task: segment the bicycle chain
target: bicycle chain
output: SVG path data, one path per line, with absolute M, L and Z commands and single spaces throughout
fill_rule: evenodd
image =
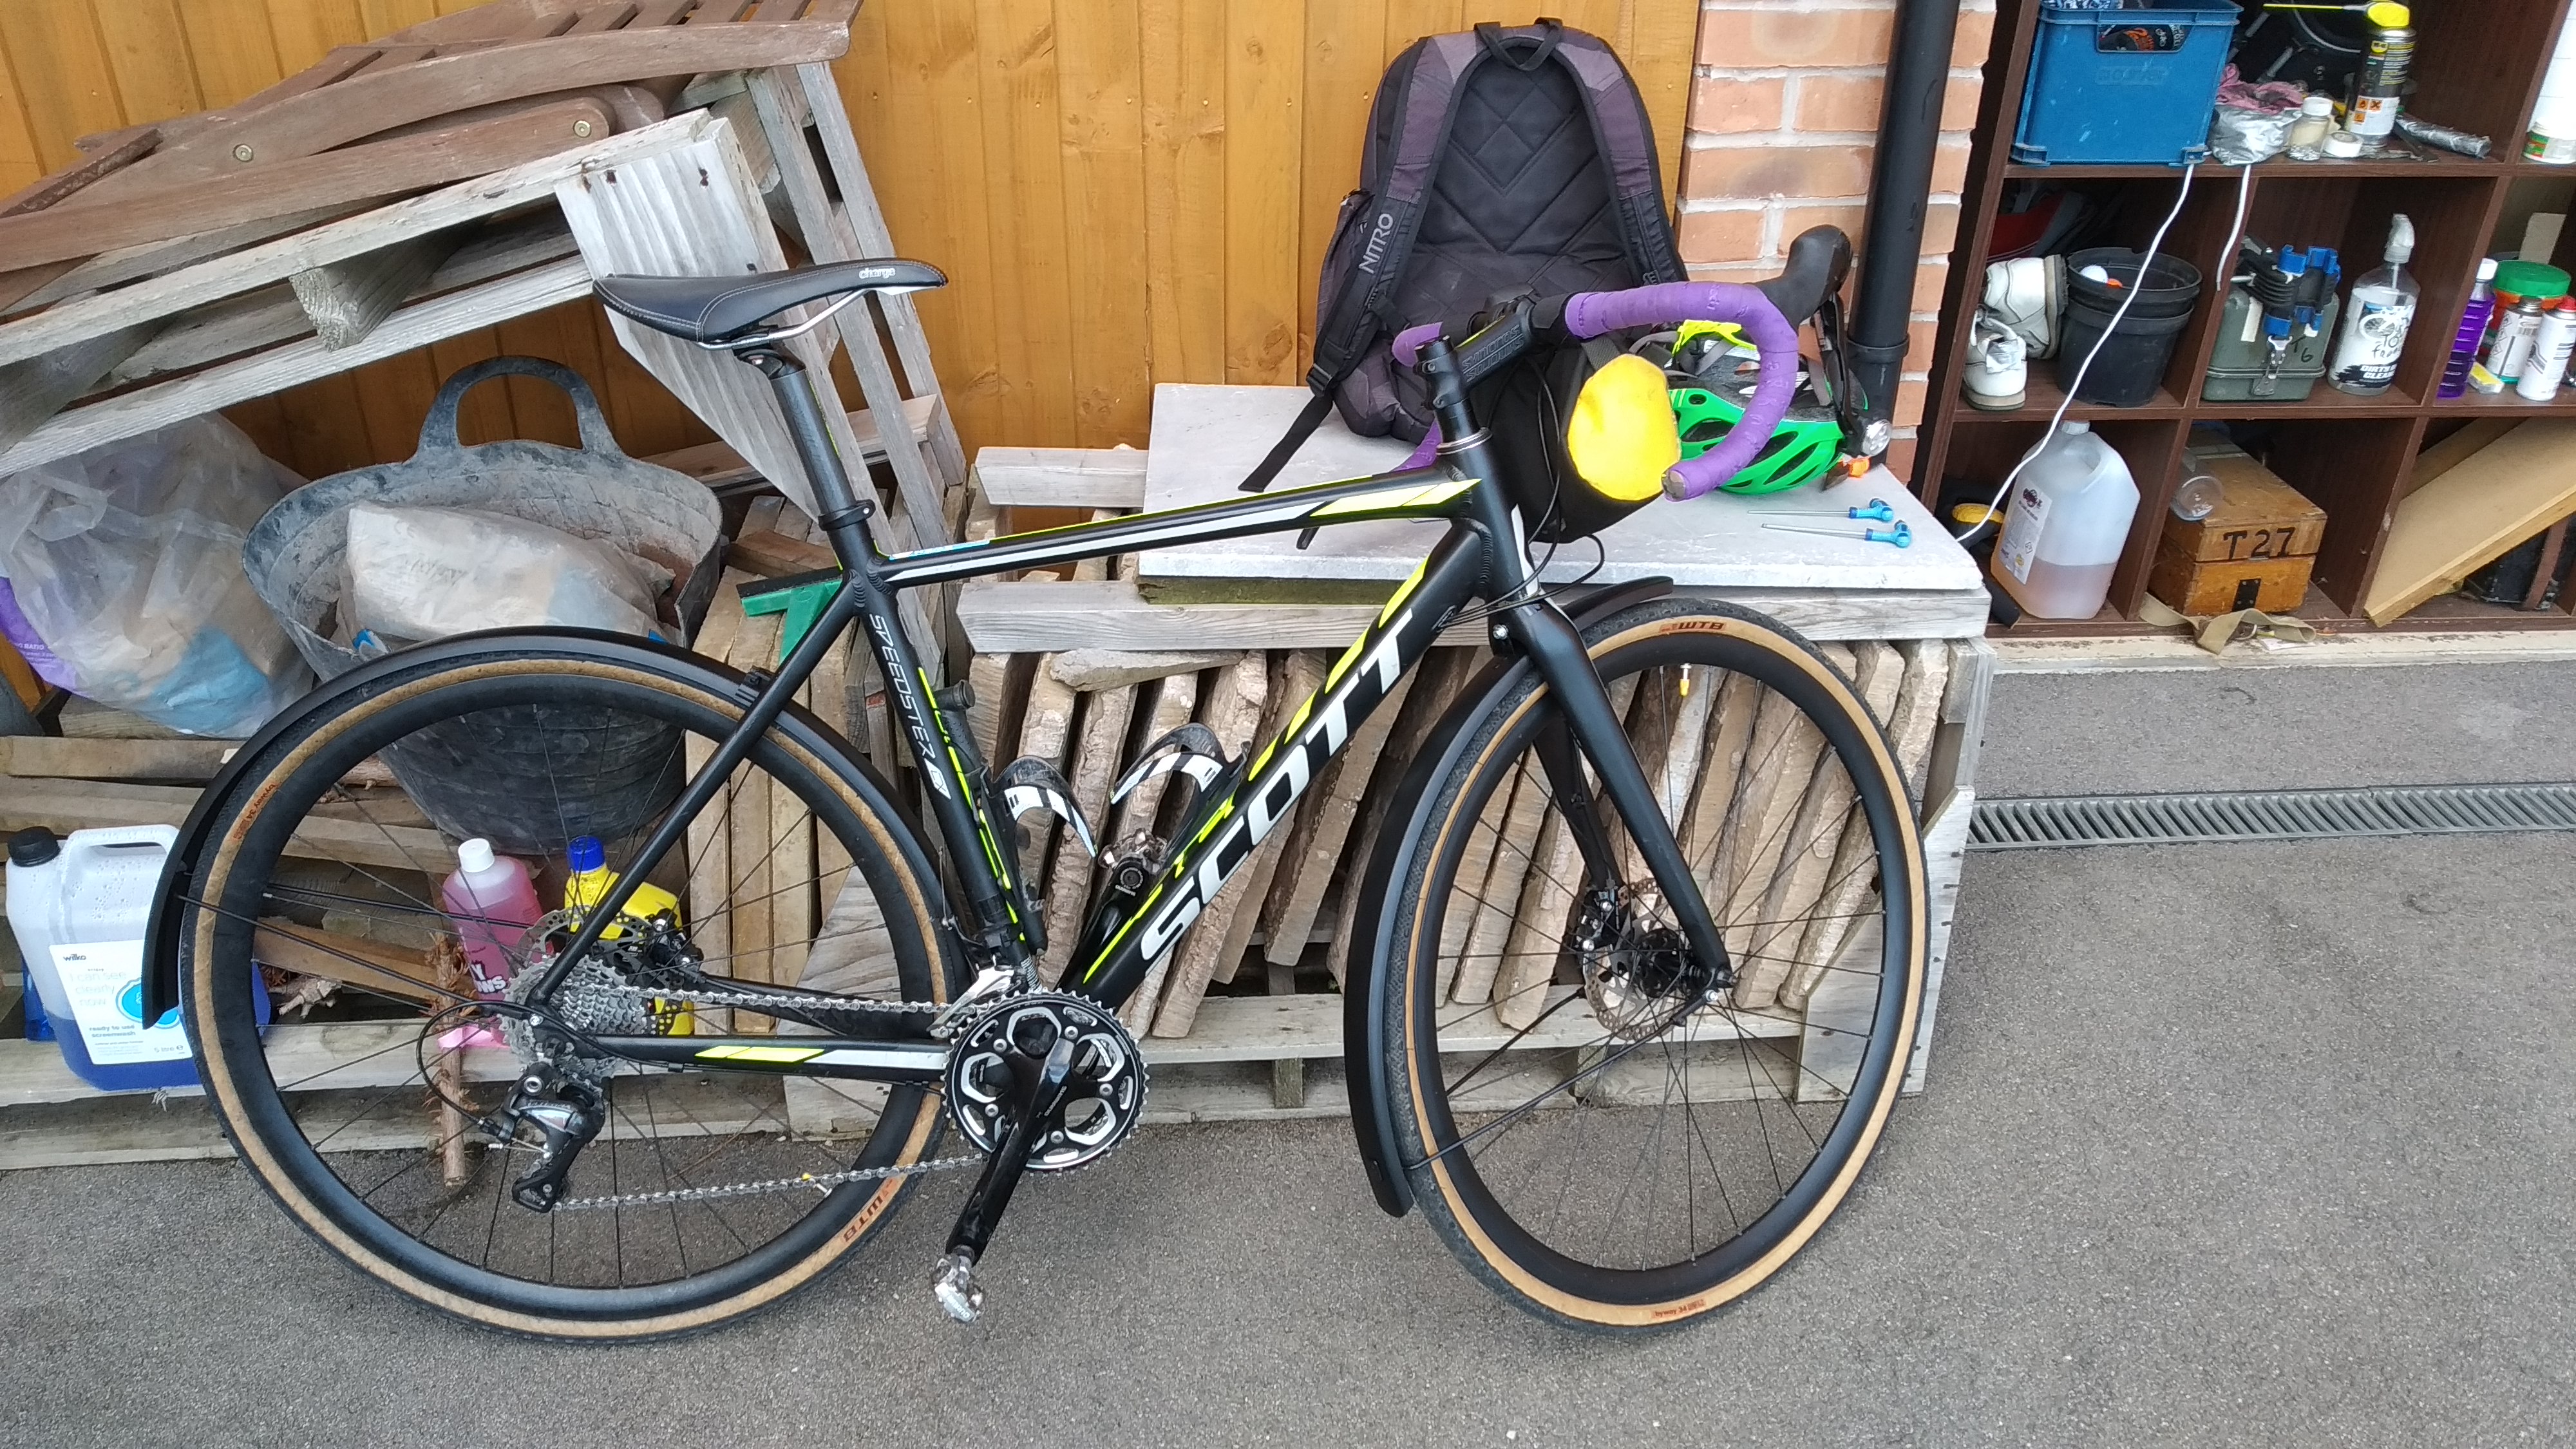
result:
M 660 1206 L 813 1187 L 820 1191 L 853 1182 L 880 1180 L 979 1165 L 986 1159 L 981 1155 L 969 1155 L 885 1168 L 853 1169 L 830 1173 L 809 1173 L 790 1178 L 582 1198 L 568 1198 L 556 1203 L 553 1212 L 611 1210 Z
M 850 1183 L 924 1174 L 983 1164 L 985 1155 L 973 1154 L 893 1167 L 804 1174 L 791 1178 L 565 1199 L 556 1204 L 553 1211 L 614 1211 L 754 1195 L 810 1187 L 822 1191 Z M 656 989 L 626 986 L 616 989 L 644 1000 L 730 1007 L 816 1009 L 813 999 L 752 991 Z M 853 998 L 832 1003 L 829 1010 L 870 1010 L 901 1014 L 934 1014 L 948 1009 L 948 1003 L 873 1001 Z

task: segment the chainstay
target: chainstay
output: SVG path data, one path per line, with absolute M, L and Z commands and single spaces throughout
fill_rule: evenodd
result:
M 803 1174 L 788 1178 L 561 1200 L 551 1210 L 556 1212 L 618 1210 L 659 1206 L 811 1188 L 820 1191 L 851 1183 L 882 1180 L 979 1165 L 986 1159 L 980 1154 L 953 1157 L 901 1166 Z

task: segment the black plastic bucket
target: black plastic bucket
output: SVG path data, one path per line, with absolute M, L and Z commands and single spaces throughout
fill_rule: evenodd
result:
M 2140 253 L 2122 248 L 2097 248 L 2071 254 L 2065 259 L 2068 303 L 2081 299 L 2106 314 L 2133 288 L 2138 294 L 2128 313 L 2131 319 L 2189 315 L 2200 293 L 2202 278 L 2196 266 L 2169 255 L 2157 255 L 2142 284 L 2139 280 Z M 2085 277 L 2084 269 L 2099 266 L 2117 286 Z
M 2068 292 L 2056 356 L 2058 384 L 2081 402 L 2114 406 L 2137 406 L 2153 399 L 2198 297 L 2201 275 L 2189 263 L 2159 255 L 2140 283 L 2137 253 L 2116 249 L 2096 249 L 2068 256 Z M 2094 355 L 2094 350 L 2132 287 L 2138 289 L 2119 325 Z M 2116 288 L 2079 275 L 2085 266 L 2098 266 L 2123 285 Z M 2076 386 L 2078 367 L 2084 368 L 2080 389 Z

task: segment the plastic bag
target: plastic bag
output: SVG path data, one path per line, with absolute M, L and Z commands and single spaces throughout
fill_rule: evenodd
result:
M 2209 140 L 2213 160 L 2229 166 L 2251 165 L 2283 152 L 2305 96 L 2300 86 L 2279 82 L 2249 82 L 2241 79 L 2232 63 L 2223 69 Z
M 362 628 L 398 641 L 417 642 L 476 630 L 540 626 L 578 627 L 660 638 L 653 602 L 670 580 L 669 571 L 604 544 L 496 512 L 467 508 L 397 506 L 363 501 L 348 508 L 344 627 Z
M 206 415 L 0 478 L 0 572 L 9 578 L 17 610 L 58 662 L 74 692 L 188 733 L 245 737 L 313 684 L 313 677 L 242 571 L 241 550 L 247 531 L 301 478 L 261 454 L 246 436 L 222 418 Z

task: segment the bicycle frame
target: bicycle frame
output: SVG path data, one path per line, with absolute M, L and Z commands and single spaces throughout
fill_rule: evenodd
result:
M 677 842 L 846 629 L 862 624 L 930 796 L 931 810 L 966 896 L 961 931 L 991 969 L 1023 976 L 1040 937 L 1011 849 L 984 807 L 982 769 L 971 767 L 895 614 L 897 590 L 1132 551 L 1374 519 L 1449 520 L 1450 530 L 1259 754 L 1232 766 L 1197 797 L 1160 873 L 1126 908 L 1113 892 L 1085 920 L 1062 986 L 1117 1010 L 1272 830 L 1285 823 L 1303 793 L 1461 608 L 1477 599 L 1516 600 L 1494 614 L 1493 643 L 1525 652 L 1561 699 L 1566 729 L 1541 739 L 1542 757 L 1595 880 L 1618 875 L 1574 746 L 1589 758 L 1696 950 L 1724 963 L 1719 936 L 1573 625 L 1530 584 L 1521 522 L 1492 477 L 1492 459 L 1439 350 L 1424 354 L 1448 437 L 1465 438 L 1432 467 L 888 556 L 877 552 L 868 524 L 873 505 L 854 498 L 803 368 L 781 352 L 748 355 L 770 378 L 823 511 L 819 519 L 843 564 L 840 586 L 818 620 L 774 676 L 751 675 L 745 713 L 538 983 L 550 993 L 656 864 Z M 893 1082 L 937 1080 L 948 1055 L 923 1018 L 889 1016 L 880 1035 L 807 1037 L 601 1036 L 597 1045 L 637 1061 Z

